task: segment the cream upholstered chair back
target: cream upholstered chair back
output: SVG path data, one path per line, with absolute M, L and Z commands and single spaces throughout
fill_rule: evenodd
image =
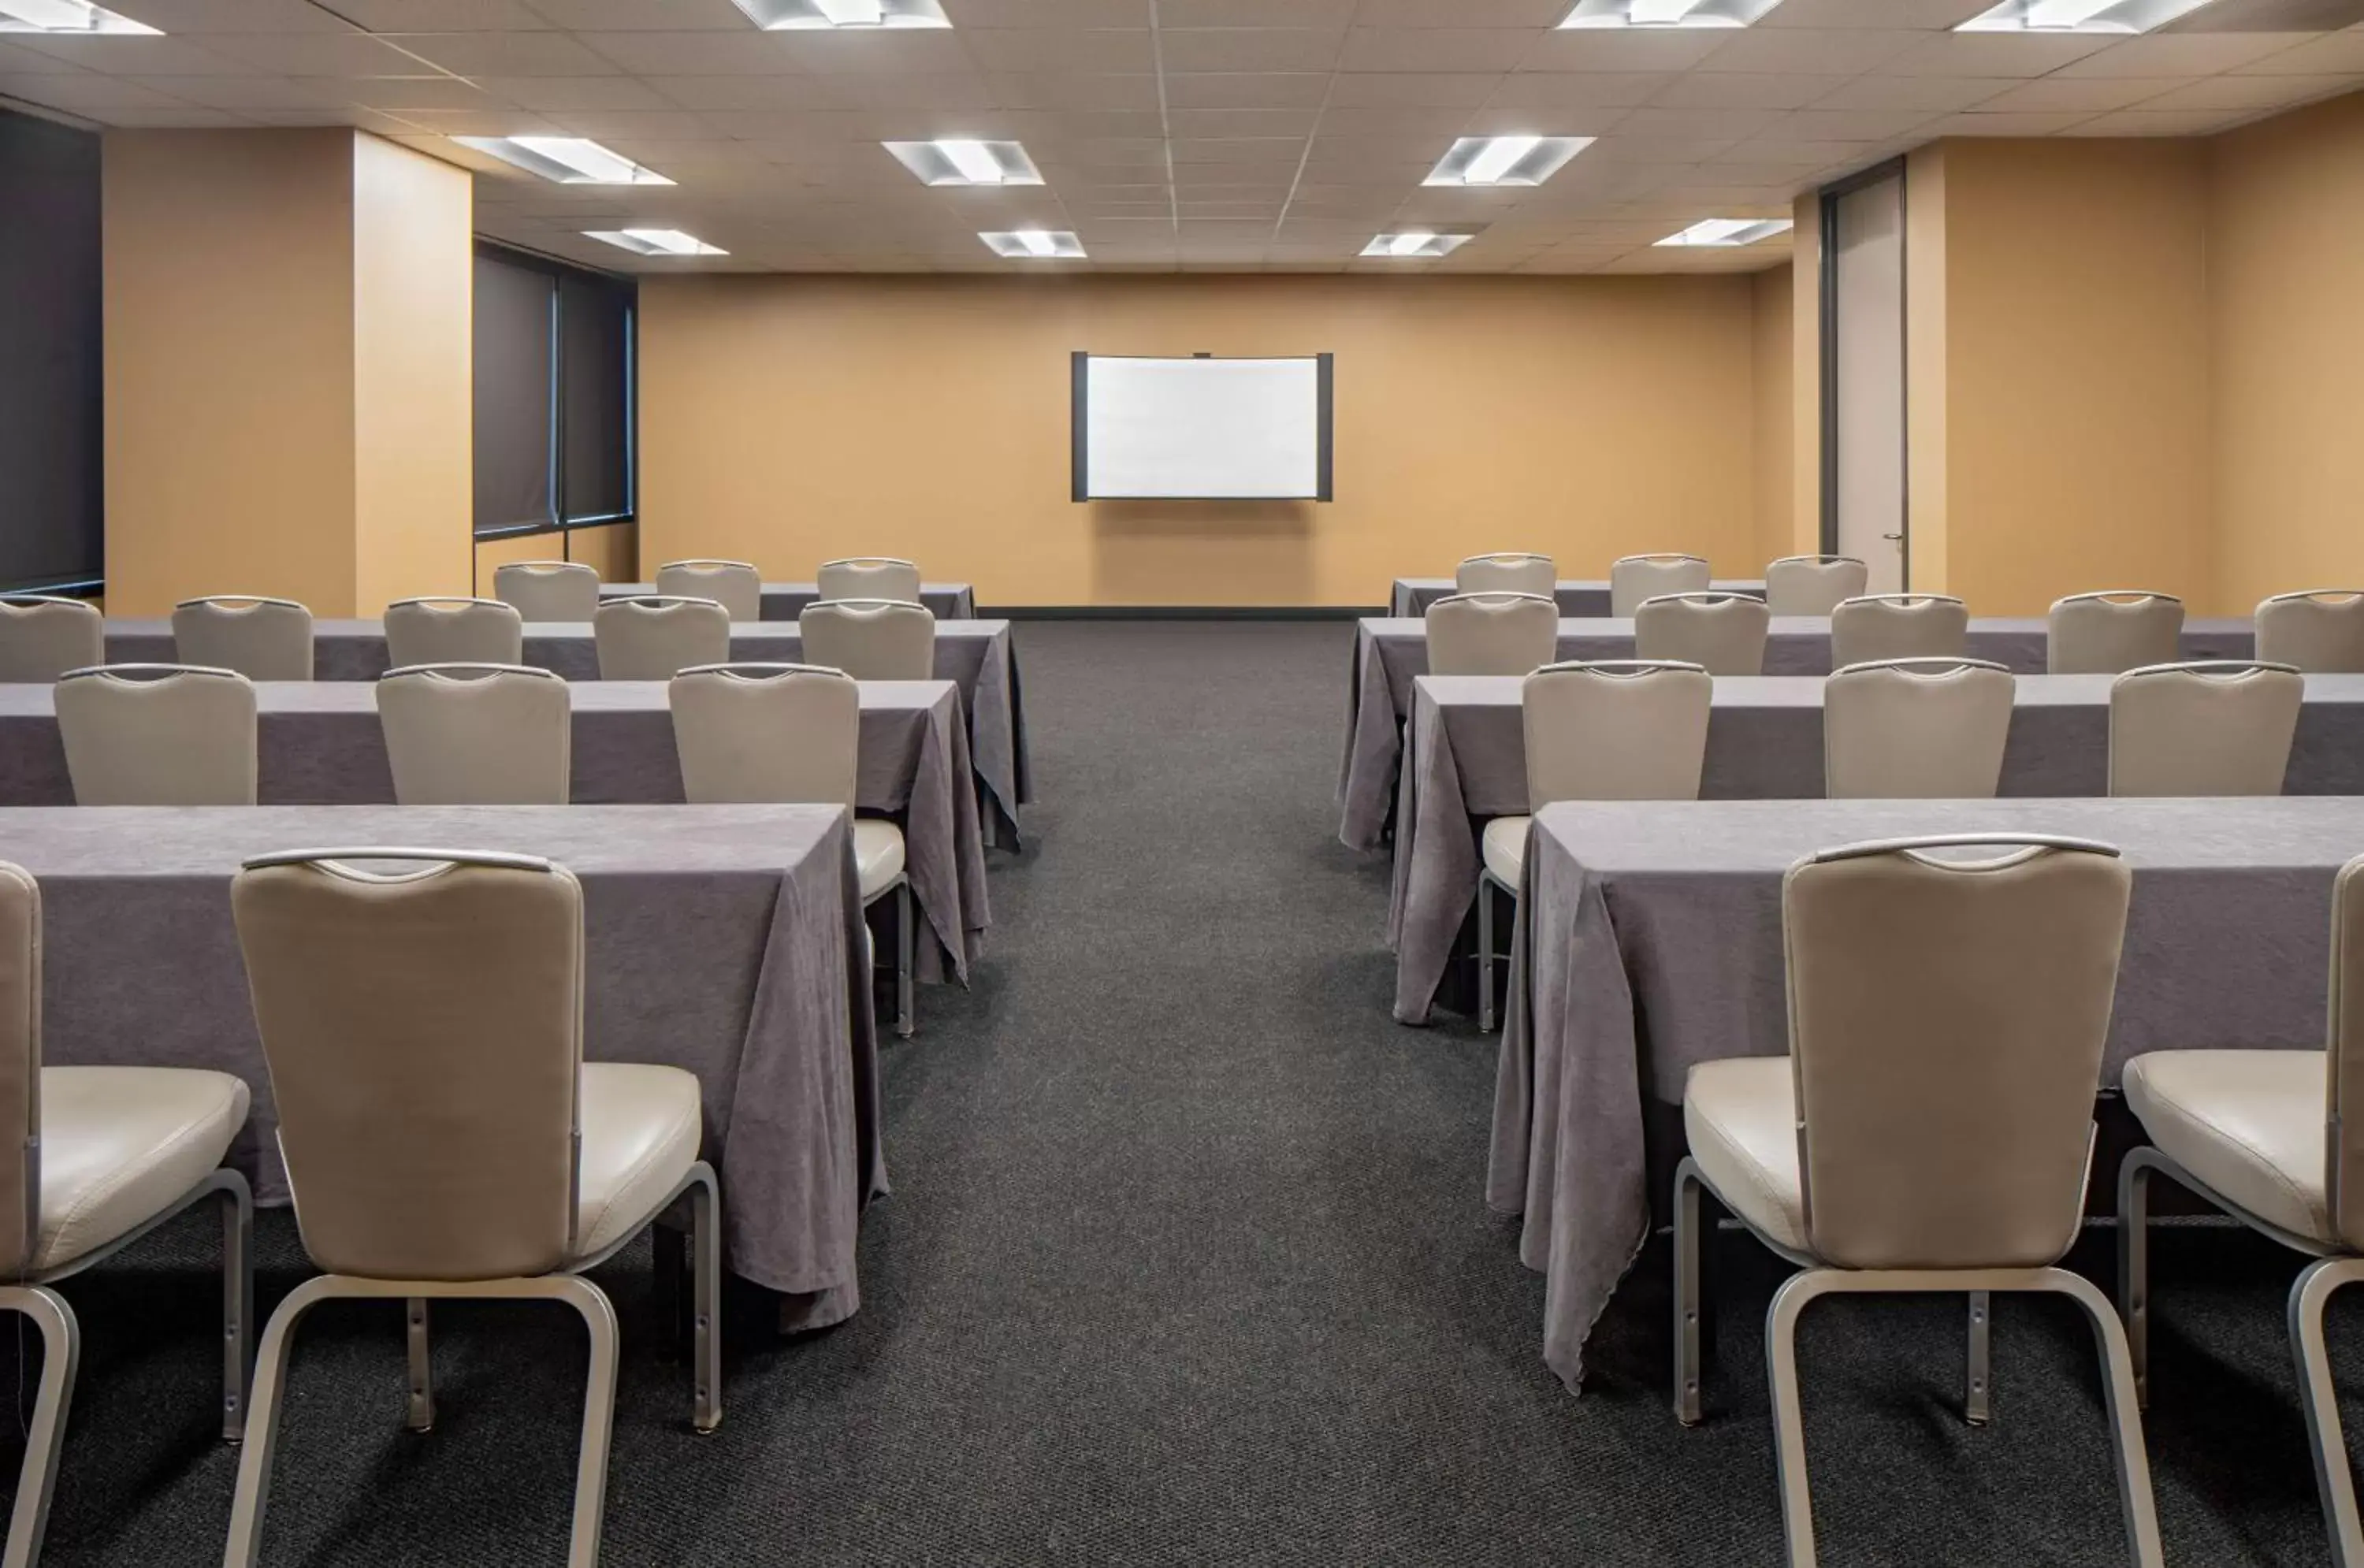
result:
M 39 1232 L 39 1077 L 41 1066 L 41 908 L 38 885 L 31 875 L 17 864 L 0 862 L 0 1134 L 11 1154 L 0 1160 L 0 1276 L 13 1281 L 23 1273 L 32 1257 Z
M 1901 594 L 1861 596 L 1844 601 L 1832 610 L 1832 666 L 1834 671 L 1855 663 L 1910 658 L 1962 658 L 1967 650 L 1968 615 L 1963 600 L 1946 595 Z
M 1641 604 L 1649 598 L 1670 595 L 1709 591 L 1712 585 L 1710 564 L 1705 559 L 1690 554 L 1665 553 L 1626 556 L 1612 562 L 1611 573 L 1611 617 L 1621 618 L 1633 618 Z
M 2079 594 L 2057 600 L 2049 611 L 2046 669 L 2049 673 L 2117 673 L 2145 666 L 2172 662 L 2179 659 L 2185 608 L 2182 599 L 2165 594 L 2127 590 Z
M 1987 798 L 1997 795 L 2014 705 L 2015 679 L 2002 664 L 1959 659 L 1903 659 L 1867 662 L 1842 668 L 1824 684 L 1825 795 L 1832 799 Z
M 1747 595 L 1704 592 L 1665 595 L 1645 600 L 1634 612 L 1636 657 L 1647 661 L 1675 661 L 1700 664 L 1712 676 L 1753 676 L 1762 674 L 1770 613 L 1765 601 Z
M 853 557 L 822 562 L 817 573 L 817 590 L 820 600 L 888 600 L 915 604 L 920 603 L 921 578 L 919 567 L 909 560 L 883 557 Z
M 1522 684 L 1522 705 L 1530 809 L 1568 800 L 1694 800 L 1699 795 L 1712 696 L 1712 678 L 1695 662 L 1632 661 L 1555 663 L 1534 670 Z
M 226 595 L 184 600 L 173 610 L 172 622 L 177 661 L 184 664 L 232 670 L 252 681 L 309 681 L 313 675 L 313 617 L 305 606 L 288 599 Z
M 2309 673 L 2364 673 L 2364 590 L 2320 589 L 2274 595 L 2259 603 L 2255 615 L 2256 657 L 2262 661 L 2290 664 Z
M 1782 558 L 1768 564 L 1766 574 L 1767 600 L 1771 616 L 1795 617 L 1828 617 L 1843 601 L 1866 594 L 1868 581 L 1867 563 L 1857 558 L 1834 555 L 1802 555 Z
M 449 1281 L 541 1274 L 562 1265 L 573 1242 L 584 975 L 582 892 L 565 869 L 539 860 L 444 850 L 307 851 L 251 860 L 232 883 L 232 907 L 280 1122 L 279 1138 L 305 1250 L 323 1271 L 376 1278 Z
M 1432 603 L 1423 616 L 1430 673 L 1440 675 L 1523 675 L 1554 661 L 1557 648 L 1558 614 L 1556 600 L 1546 595 L 1489 592 L 1449 595 Z
M 923 606 L 910 601 L 856 598 L 825 601 L 807 606 L 798 617 L 804 662 L 839 670 L 859 681 L 902 681 L 931 679 L 934 674 L 935 617 Z
M 2109 794 L 2113 796 L 2200 796 L 2280 795 L 2304 696 L 2304 677 L 2292 665 L 2227 661 L 2157 665 L 2126 672 L 2112 684 L 2109 734 Z
M 255 691 L 247 678 L 231 670 L 191 666 L 128 664 L 70 671 L 54 688 L 55 710 L 75 799 L 81 806 L 251 806 L 257 799 L 257 725 Z
M 683 671 L 671 682 L 669 700 L 686 798 L 691 804 L 786 803 L 853 806 L 856 798 L 860 724 L 858 684 L 843 671 L 803 663 L 714 664 Z
M 711 599 L 652 596 L 612 599 L 600 604 L 591 618 L 600 678 L 611 681 L 668 681 L 684 667 L 728 661 L 731 621 L 727 609 Z
M 517 608 L 525 622 L 591 622 L 600 599 L 600 580 L 597 572 L 587 564 L 560 561 L 510 562 L 496 569 L 494 595 Z
M 2113 848 L 2073 840 L 1979 835 L 1868 844 L 1826 851 L 1790 868 L 1782 884 L 1790 1045 L 1807 1231 L 1814 1256 L 1845 1269 L 2040 1268 L 2058 1261 L 2079 1234 L 2093 1133 L 2092 1112 L 2114 994 L 2131 877 Z
M 513 606 L 502 600 L 463 597 L 422 597 L 395 601 L 385 608 L 384 622 L 389 667 L 445 663 L 514 665 L 522 663 L 522 614 Z
M 2327 1051 L 2327 1187 L 2336 1233 L 2348 1251 L 2364 1252 L 2364 1116 L 2345 1117 L 2345 1106 L 2364 1103 L 2364 855 L 2346 863 L 2334 882 L 2332 917 Z
M 1468 557 L 1457 564 L 1455 576 L 1456 593 L 1509 592 L 1555 597 L 1556 587 L 1556 566 L 1551 556 L 1521 552 L 1497 552 Z
M 99 609 L 84 600 L 36 595 L 0 596 L 0 683 L 51 683 L 67 671 L 105 662 L 105 622 Z
M 398 805 L 563 805 L 569 802 L 571 770 L 571 704 L 569 684 L 551 671 L 515 664 L 446 662 L 392 669 L 376 683 L 374 694 Z
M 733 622 L 753 622 L 762 620 L 762 581 L 757 567 L 745 562 L 696 559 L 667 562 L 659 567 L 654 586 L 661 596 L 707 597 L 721 604 Z

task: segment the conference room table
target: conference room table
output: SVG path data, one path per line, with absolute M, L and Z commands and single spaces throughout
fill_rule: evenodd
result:
M 1569 618 L 1603 618 L 1612 615 L 1611 584 L 1605 581 L 1561 581 L 1555 584 L 1555 595 L 1562 617 Z M 1419 617 L 1432 604 L 1458 591 L 1455 578 L 1398 578 L 1393 581 L 1388 615 L 1398 617 Z M 1711 590 L 1763 598 L 1767 590 L 1763 579 L 1712 581 Z
M 1480 819 L 1529 811 L 1519 678 L 1420 676 L 1414 680 L 1413 708 L 1397 795 L 1394 874 L 1386 936 L 1398 959 L 1394 1017 L 1408 1025 L 1426 1023 L 1480 884 Z M 1824 794 L 1822 677 L 1727 677 L 1715 680 L 1701 792 L 1702 800 L 1811 799 Z M 2002 795 L 2046 798 L 2102 796 L 2108 793 L 2110 675 L 2019 675 L 2000 784 Z M 2364 795 L 2364 674 L 2310 675 L 2284 784 L 2287 795 Z
M 2117 845 L 2133 871 L 2132 895 L 2102 1084 L 2113 1094 L 2126 1061 L 2147 1051 L 2183 1048 L 2323 1049 L 2331 889 L 2338 867 L 2364 848 L 2364 798 L 2237 798 L 1556 804 L 1539 813 L 1528 852 L 1499 1068 L 1486 1197 L 1495 1212 L 1521 1216 L 1520 1258 L 1546 1275 L 1544 1357 L 1572 1391 L 1583 1376 L 1586 1339 L 1651 1231 L 1650 1171 L 1670 1163 L 1686 1072 L 1700 1061 L 1788 1052 L 1780 884 L 1790 865 L 1827 847 L 1927 833 L 2017 832 L 2075 835 Z
M 1018 847 L 1020 808 L 1033 797 L 1017 662 L 1009 620 L 939 620 L 936 629 L 934 675 L 960 686 L 969 729 L 971 761 L 982 793 L 983 829 L 987 847 Z M 321 681 L 374 681 L 389 666 L 382 622 L 372 619 L 326 619 L 315 621 L 315 679 Z M 590 623 L 528 623 L 523 627 L 523 661 L 576 682 L 599 678 L 596 646 Z M 106 651 L 110 662 L 171 662 L 176 655 L 170 620 L 108 619 Z M 733 623 L 730 657 L 743 662 L 801 662 L 801 631 L 791 622 Z
M 505 851 L 545 857 L 568 867 L 583 884 L 585 1059 L 675 1065 L 698 1078 L 704 1111 L 704 1153 L 722 1180 L 725 1253 L 734 1273 L 780 1294 L 783 1328 L 816 1328 L 850 1318 L 861 1304 L 854 1242 L 863 1207 L 887 1191 L 874 1016 L 849 815 L 836 806 L 596 806 L 0 809 L 0 854 L 38 879 L 43 907 L 43 1048 L 48 1063 L 203 1067 L 237 1073 L 251 1089 L 252 1113 L 229 1154 L 265 1205 L 287 1202 L 270 1078 L 258 1038 L 229 894 L 242 859 L 270 851 L 370 846 Z
M 816 583 L 767 583 L 761 584 L 760 619 L 765 622 L 796 621 L 805 608 L 821 599 Z M 919 601 L 941 620 L 967 620 L 976 618 L 975 596 L 971 584 L 922 584 Z M 599 590 L 602 599 L 652 595 L 660 592 L 653 583 L 603 583 Z
M 895 816 L 904 825 L 907 871 L 931 940 L 915 944 L 919 979 L 968 981 L 970 964 L 980 953 L 990 914 L 976 791 L 963 784 L 971 773 L 957 689 L 947 681 L 861 684 L 856 805 L 863 811 Z M 392 805 L 396 799 L 374 685 L 357 683 L 258 683 L 258 794 L 263 806 Z M 586 682 L 571 684 L 570 799 L 579 805 L 679 803 L 685 798 L 666 688 L 663 683 Z M 0 806 L 72 806 L 73 795 L 49 685 L 0 684 Z
M 1428 673 L 1426 625 L 1419 618 L 1369 617 L 1358 622 L 1348 689 L 1348 724 L 1338 793 L 1341 840 L 1353 849 L 1374 849 L 1385 842 L 1389 828 L 1405 720 L 1410 713 L 1412 681 Z M 2049 624 L 2045 617 L 1972 619 L 1965 656 L 1998 662 L 2017 673 L 2041 673 L 2046 670 Z M 1766 675 L 1827 675 L 1831 669 L 1829 618 L 1781 617 L 1771 621 L 1763 672 Z M 1634 622 L 1629 618 L 1561 620 L 1555 656 L 1560 662 L 1634 658 Z M 2180 643 L 2185 660 L 2251 658 L 2255 636 L 2250 619 L 2188 620 Z

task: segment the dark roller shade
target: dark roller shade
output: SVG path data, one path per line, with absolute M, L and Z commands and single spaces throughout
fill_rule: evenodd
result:
M 613 518 L 630 512 L 628 392 L 630 315 L 632 296 L 629 287 L 603 279 L 568 272 L 560 278 L 562 419 L 560 436 L 563 506 L 567 520 Z
M 103 573 L 103 488 L 100 144 L 97 135 L 0 110 L 0 588 L 33 588 L 92 582 Z
M 474 260 L 474 521 L 478 532 L 556 521 L 552 388 L 555 277 L 547 271 L 516 265 L 480 252 Z

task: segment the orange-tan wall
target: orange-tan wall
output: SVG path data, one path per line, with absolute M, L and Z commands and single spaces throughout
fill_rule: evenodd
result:
M 1755 403 L 1752 418 L 1756 554 L 1760 563 L 1801 550 L 1795 541 L 1795 484 L 1793 269 L 1786 264 L 1752 274 L 1753 343 Z

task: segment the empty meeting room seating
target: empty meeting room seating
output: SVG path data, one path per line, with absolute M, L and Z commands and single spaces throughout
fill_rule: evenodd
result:
M 591 622 L 599 601 L 599 575 L 588 564 L 559 561 L 507 562 L 495 572 L 494 596 L 516 607 L 525 622 Z
M 1708 591 L 1712 586 L 1710 564 L 1705 559 L 1690 554 L 1663 553 L 1626 556 L 1612 562 L 1611 573 L 1611 616 L 1615 618 L 1632 618 L 1644 600 L 1667 595 Z
M 2144 591 L 2104 591 L 2069 595 L 2054 603 L 2049 611 L 2046 665 L 2047 673 L 2119 673 L 2145 666 L 2173 662 L 2180 657 L 2180 641 L 2185 617 L 2184 601 L 2172 595 Z
M 1816 1298 L 1834 1293 L 1955 1293 L 1969 1298 L 1967 1417 L 1978 1423 L 1987 1415 L 1990 1292 L 2067 1295 L 2085 1312 L 2098 1338 L 2127 1544 L 2135 1563 L 2157 1568 L 2161 1548 L 2125 1334 L 2102 1291 L 2058 1263 L 2080 1234 L 2098 1092 L 2133 879 L 2113 848 L 2069 840 L 1982 835 L 1874 842 L 1824 851 L 1790 868 L 1780 889 L 1791 1054 L 1704 1061 L 1689 1068 L 1682 1102 L 1689 1151 L 1675 1175 L 1675 1414 L 1687 1425 L 1701 1419 L 1705 1353 L 1712 1334 L 1701 1279 L 1703 1188 L 1773 1252 L 1801 1269 L 1773 1295 L 1766 1331 L 1777 1470 L 1790 1562 L 1816 1561 L 1795 1344 L 1799 1318 Z
M 1550 556 L 1520 552 L 1497 552 L 1468 557 L 1457 564 L 1455 575 L 1455 593 L 1513 592 L 1553 597 L 1556 588 L 1556 565 Z
M 569 800 L 571 768 L 571 705 L 567 682 L 550 671 L 514 664 L 448 662 L 392 669 L 374 684 L 374 696 L 398 805 L 564 805 Z
M 1855 663 L 1917 657 L 1961 658 L 1967 650 L 1968 612 L 1962 599 L 1946 595 L 1901 594 L 1857 596 L 1834 606 L 1831 618 L 1831 667 L 1834 670 Z
M 568 1563 L 597 1562 L 618 1369 L 619 1328 L 609 1297 L 585 1276 L 687 1198 L 695 1259 L 691 1373 L 696 1429 L 710 1432 L 721 1420 L 719 1206 L 714 1171 L 701 1160 L 700 1082 L 680 1067 L 584 1061 L 585 932 L 582 887 L 563 867 L 531 857 L 448 851 L 360 849 L 254 857 L 233 880 L 230 896 L 304 1251 L 322 1273 L 299 1284 L 273 1312 L 262 1337 L 232 1508 L 228 1564 L 256 1561 L 294 1332 L 322 1300 L 359 1298 L 408 1301 L 409 1427 L 423 1433 L 434 1421 L 428 1301 L 445 1297 L 562 1302 L 582 1317 L 590 1346 Z M 528 1342 L 538 1351 L 567 1342 L 537 1330 Z
M 663 681 L 687 666 L 728 661 L 730 651 L 730 617 L 724 607 L 711 599 L 651 596 L 600 602 L 591 616 L 600 679 L 614 681 Z
M 1441 675 L 1523 675 L 1554 661 L 1557 644 L 1558 612 L 1555 600 L 1548 595 L 1489 592 L 1450 595 L 1431 605 L 1424 615 L 1429 673 Z
M 0 1139 L 17 1152 L 0 1165 L 0 1309 L 32 1320 L 42 1339 L 41 1369 L 6 1543 L 6 1562 L 29 1566 L 40 1554 L 79 1356 L 80 1330 L 76 1315 L 53 1285 L 112 1256 L 184 1210 L 210 1199 L 220 1210 L 220 1430 L 230 1442 L 242 1437 L 252 1340 L 252 1204 L 245 1178 L 220 1165 L 249 1114 L 250 1088 L 233 1074 L 203 1069 L 112 1065 L 47 1066 L 42 1058 L 43 910 L 36 880 L 16 864 L 0 862 Z
M 2016 684 L 2013 675 L 1998 664 L 1960 659 L 1901 659 L 1853 664 L 1834 673 L 1825 683 L 1823 706 L 1825 794 L 1829 798 L 1955 799 L 1990 798 L 1997 793 L 2011 727 Z
M 857 598 L 824 601 L 807 606 L 798 617 L 804 662 L 837 669 L 863 681 L 920 680 L 934 676 L 935 617 L 913 601 Z
M 51 683 L 67 671 L 105 662 L 105 618 L 97 607 L 84 600 L 38 595 L 0 596 L 0 683 Z
M 1579 800 L 1693 800 L 1699 795 L 1712 697 L 1713 678 L 1695 662 L 1637 661 L 1549 664 L 1533 671 L 1522 684 L 1522 712 L 1530 815 L 1498 817 L 1482 832 L 1478 935 L 1480 1029 L 1494 1028 L 1494 897 L 1498 889 L 1517 899 L 1533 812 L 1556 802 Z
M 853 557 L 823 562 L 817 570 L 816 589 L 823 601 L 869 599 L 920 603 L 921 578 L 919 567 L 906 559 L 885 557 Z
M 709 598 L 722 604 L 733 622 L 753 622 L 762 620 L 762 579 L 756 567 L 745 562 L 698 559 L 671 562 L 659 566 L 654 584 L 657 595 L 664 596 Z
M 692 804 L 793 804 L 855 806 L 860 721 L 857 680 L 837 668 L 803 664 L 718 664 L 684 671 L 672 679 L 669 698 L 686 799 Z M 863 817 L 852 824 L 861 895 L 865 907 L 893 892 L 897 900 L 897 1033 L 908 1037 L 914 1031 L 914 912 L 902 830 L 892 822 Z
M 2228 661 L 2163 664 L 2127 672 L 2112 683 L 2109 720 L 2109 794 L 2113 796 L 2219 796 L 2280 795 L 2306 690 L 2304 677 L 2290 665 Z
M 253 806 L 257 797 L 257 725 L 255 691 L 249 680 L 232 670 L 179 665 L 112 665 L 69 672 L 56 685 L 55 713 L 75 799 L 79 806 Z
M 393 667 L 452 662 L 508 665 L 522 662 L 522 615 L 515 606 L 500 600 L 465 597 L 419 597 L 389 603 L 384 617 L 387 662 Z
M 307 606 L 288 599 L 219 595 L 184 600 L 175 606 L 171 619 L 177 662 L 232 670 L 254 681 L 309 681 L 313 675 L 313 617 Z
M 1828 617 L 1844 600 L 1863 595 L 1868 590 L 1868 568 L 1865 562 L 1853 557 L 1832 555 L 1804 555 L 1781 558 L 1768 564 L 1766 575 L 1766 596 L 1771 616 L 1790 617 Z
M 2256 655 L 2259 660 L 2290 664 L 2307 673 L 2364 673 L 2364 590 L 2313 590 L 2273 595 L 2259 603 L 2255 613 Z
M 1704 592 L 1663 595 L 1645 600 L 1634 612 L 1636 658 L 1646 661 L 1670 661 L 1695 663 L 1717 676 L 1754 676 L 1762 674 L 1770 613 L 1766 601 L 1748 595 Z

